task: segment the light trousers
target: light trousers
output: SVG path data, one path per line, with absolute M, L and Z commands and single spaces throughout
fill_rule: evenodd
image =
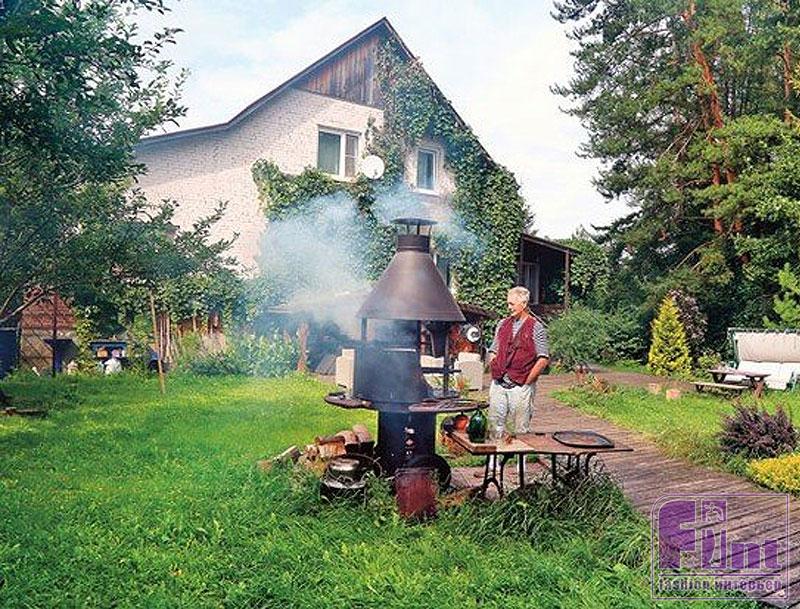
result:
M 507 389 L 495 381 L 492 381 L 489 393 L 488 424 L 488 433 L 495 438 L 501 438 L 504 433 L 517 434 L 530 433 L 533 414 L 533 402 L 536 390 L 536 385 L 522 385 Z

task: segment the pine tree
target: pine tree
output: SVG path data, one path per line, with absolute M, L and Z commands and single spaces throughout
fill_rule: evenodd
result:
M 554 90 L 571 102 L 567 110 L 583 122 L 589 135 L 580 152 L 601 162 L 596 184 L 603 196 L 626 200 L 632 212 L 599 231 L 601 243 L 610 245 L 611 263 L 622 270 L 611 275 L 610 293 L 631 294 L 631 274 L 649 295 L 663 294 L 663 288 L 681 287 L 693 293 L 709 319 L 709 343 L 719 343 L 730 325 L 755 324 L 770 311 L 771 297 L 781 291 L 774 272 L 788 263 L 797 268 L 800 245 L 800 183 L 796 178 L 800 164 L 800 3 L 787 0 L 631 0 L 616 2 L 589 0 L 556 0 L 554 16 L 569 28 L 575 62 L 574 78 Z
M 685 330 L 679 319 L 679 311 L 673 299 L 667 295 L 661 303 L 658 314 L 652 324 L 652 341 L 648 356 L 648 366 L 653 373 L 658 375 L 687 374 L 691 372 L 691 360 Z

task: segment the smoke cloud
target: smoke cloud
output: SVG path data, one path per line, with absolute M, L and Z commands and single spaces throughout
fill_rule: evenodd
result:
M 362 222 L 354 200 L 344 192 L 311 200 L 303 213 L 288 219 L 270 222 L 262 239 L 259 265 L 261 273 L 296 288 L 285 306 L 287 310 L 308 313 L 318 322 L 333 322 L 346 334 L 356 338 L 359 330 L 356 313 L 370 290 L 370 284 L 362 273 L 366 266 L 365 253 L 355 236 Z M 435 220 L 434 238 L 446 241 L 451 247 L 477 249 L 481 246 L 476 236 L 464 228 L 464 224 L 448 205 L 431 203 L 405 186 L 401 185 L 377 194 L 373 212 L 380 222 L 387 225 L 396 217 L 417 217 Z

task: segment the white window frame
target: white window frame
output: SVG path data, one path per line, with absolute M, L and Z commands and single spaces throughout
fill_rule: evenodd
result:
M 317 139 L 317 168 L 319 169 L 318 165 L 319 153 L 319 134 L 323 133 L 340 136 L 339 165 L 339 174 L 334 174 L 325 172 L 321 169 L 327 175 L 343 180 L 354 180 L 359 171 L 358 163 L 360 147 L 360 134 L 356 132 L 326 127 L 322 126 L 318 126 Z M 347 176 L 345 167 L 346 161 L 346 152 L 347 136 L 355 137 L 357 141 L 357 145 L 354 170 L 353 176 Z
M 438 180 L 438 163 L 439 153 L 436 149 L 421 147 L 417 149 L 417 152 L 415 161 L 415 172 L 414 179 L 416 191 L 429 194 L 437 194 L 438 192 L 437 186 Z M 419 158 L 421 153 L 431 154 L 432 156 L 433 177 L 432 175 L 433 189 L 421 188 L 417 182 L 419 174 Z

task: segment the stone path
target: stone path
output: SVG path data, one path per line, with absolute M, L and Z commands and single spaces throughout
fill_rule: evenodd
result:
M 702 493 L 754 493 L 748 508 L 729 524 L 728 529 L 732 537 L 743 540 L 752 540 L 770 538 L 783 539 L 786 524 L 772 499 L 778 494 L 759 487 L 738 476 L 698 466 L 683 460 L 667 457 L 655 443 L 643 435 L 564 405 L 551 396 L 554 391 L 570 386 L 573 381 L 572 375 L 550 375 L 541 378 L 537 395 L 534 427 L 536 431 L 554 431 L 560 429 L 591 429 L 634 448 L 634 452 L 607 454 L 603 459 L 606 469 L 619 481 L 626 496 L 649 521 L 654 502 L 667 495 Z M 759 599 L 770 605 L 785 607 L 800 607 L 800 501 L 792 498 L 790 502 L 790 591 L 789 600 L 771 595 Z M 640 386 L 664 380 L 634 373 L 600 372 L 600 377 L 613 384 Z M 458 468 L 454 473 L 454 483 L 471 487 L 481 482 L 472 475 L 477 468 Z M 507 474 L 508 481 L 513 484 L 516 480 Z M 690 391 L 691 385 L 681 387 Z

